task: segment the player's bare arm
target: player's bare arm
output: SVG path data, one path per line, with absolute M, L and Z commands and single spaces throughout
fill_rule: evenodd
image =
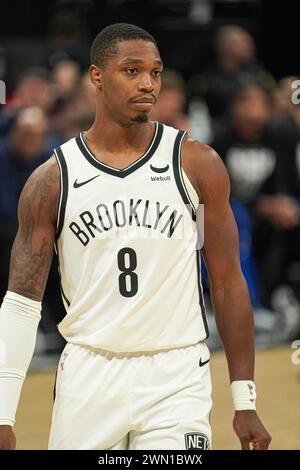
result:
M 211 286 L 211 297 L 213 305 L 218 329 L 226 354 L 229 371 L 230 381 L 253 380 L 254 374 L 254 326 L 252 310 L 247 286 L 240 266 L 238 236 L 237 229 L 229 203 L 230 184 L 227 172 L 222 161 L 215 151 L 208 146 L 189 139 L 185 143 L 183 153 L 183 165 L 197 190 L 201 201 L 204 205 L 204 243 L 203 252 Z M 255 449 L 266 449 L 270 441 L 270 437 L 257 416 L 254 410 L 235 411 L 234 428 L 239 437 L 243 449 L 249 449 L 250 441 Z
M 56 217 L 60 187 L 59 169 L 54 156 L 37 169 L 28 180 L 21 194 L 18 211 L 19 229 L 12 250 L 8 291 L 15 293 L 35 301 L 41 300 L 43 296 L 53 254 L 53 244 L 55 235 Z M 0 449 L 14 449 L 17 442 L 11 425 L 0 425 Z
M 12 249 L 8 290 L 12 291 L 34 300 L 41 300 L 43 296 L 53 254 L 53 245 L 55 234 L 56 216 L 58 203 L 60 179 L 59 168 L 53 155 L 48 161 L 37 169 L 28 180 L 21 194 L 18 211 L 19 227 L 17 235 Z

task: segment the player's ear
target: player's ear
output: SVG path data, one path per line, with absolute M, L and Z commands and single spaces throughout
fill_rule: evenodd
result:
M 102 87 L 102 73 L 100 68 L 93 64 L 92 64 L 89 69 L 90 78 L 92 83 L 97 87 L 95 88 L 101 89 Z

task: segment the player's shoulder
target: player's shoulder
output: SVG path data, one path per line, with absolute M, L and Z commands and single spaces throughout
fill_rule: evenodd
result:
M 212 147 L 207 144 L 195 139 L 188 135 L 186 135 L 183 146 L 183 152 L 187 154 L 189 158 L 194 159 L 198 164 L 203 163 L 201 164 L 213 165 L 220 160 L 220 157 L 216 151 Z
M 219 174 L 226 176 L 227 173 L 223 162 L 221 158 L 217 152 L 211 147 L 209 145 L 199 141 L 187 135 L 184 142 L 183 147 L 182 154 L 183 162 L 185 162 L 193 169 L 196 174 L 204 175 L 208 177 L 212 174 Z
M 193 174 L 197 182 L 197 186 L 202 197 L 207 193 L 211 194 L 220 190 L 228 192 L 229 182 L 227 171 L 221 158 L 213 148 L 206 144 L 187 136 L 184 142 L 182 153 L 182 159 L 183 167 L 187 169 L 189 174 Z
M 54 154 L 53 154 L 42 164 L 37 167 L 29 178 L 28 182 L 36 183 L 39 182 L 45 184 L 52 184 L 59 183 L 60 179 L 60 172 L 57 160 Z
M 51 154 L 51 157 L 42 164 L 36 168 L 27 181 L 21 193 L 19 204 L 19 208 L 25 204 L 26 205 L 30 204 L 32 210 L 38 210 L 40 213 L 41 205 L 45 209 L 49 217 L 54 221 L 56 217 L 57 208 L 60 194 L 60 171 L 55 156 Z

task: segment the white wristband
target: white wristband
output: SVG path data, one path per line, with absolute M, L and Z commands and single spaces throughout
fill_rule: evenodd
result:
M 234 408 L 236 411 L 245 410 L 256 410 L 256 392 L 255 383 L 250 380 L 240 380 L 238 381 L 233 381 L 231 384 L 231 389 Z

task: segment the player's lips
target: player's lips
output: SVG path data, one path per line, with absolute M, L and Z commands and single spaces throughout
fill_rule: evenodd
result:
M 151 109 L 154 104 L 155 104 L 156 100 L 157 99 L 153 96 L 143 96 L 135 99 L 133 99 L 130 101 L 139 107 L 142 107 L 146 109 Z
M 147 110 L 147 111 L 152 109 L 153 105 L 153 102 L 133 102 L 134 106 L 142 110 Z
M 136 103 L 149 103 L 154 104 L 155 100 L 154 97 L 140 97 L 142 98 L 134 99 L 133 102 Z

